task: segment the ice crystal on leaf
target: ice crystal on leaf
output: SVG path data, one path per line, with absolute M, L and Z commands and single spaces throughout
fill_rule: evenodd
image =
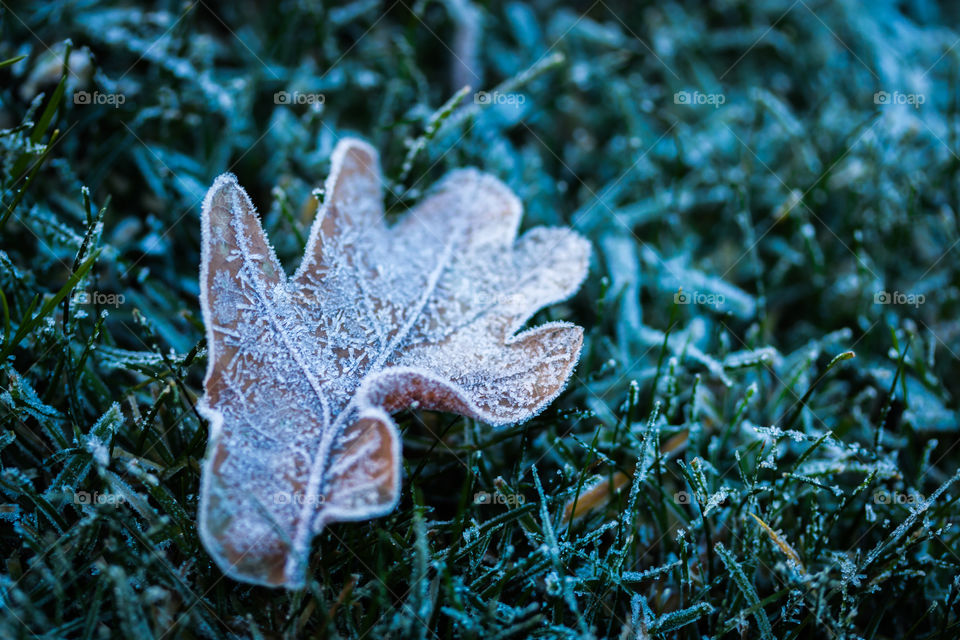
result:
M 294 588 L 304 585 L 311 540 L 328 522 L 368 519 L 391 511 L 399 498 L 401 443 L 390 413 L 409 406 L 453 412 L 500 426 L 525 420 L 543 408 L 561 391 L 579 357 L 583 330 L 569 323 L 554 322 L 516 333 L 535 311 L 575 293 L 587 270 L 589 244 L 567 228 L 536 228 L 516 239 L 522 206 L 509 188 L 493 177 L 468 168 L 450 173 L 415 208 L 390 227 L 385 222 L 377 151 L 364 142 L 349 139 L 335 147 L 324 202 L 313 225 L 302 264 L 292 277 L 286 276 L 264 234 L 251 201 L 232 175 L 220 176 L 208 192 L 203 207 L 201 302 L 210 352 L 202 410 L 212 425 L 203 472 L 199 525 L 204 544 L 226 574 L 251 583 Z

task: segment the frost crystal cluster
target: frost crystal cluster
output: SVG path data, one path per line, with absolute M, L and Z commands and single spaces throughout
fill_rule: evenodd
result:
M 336 146 L 323 204 L 314 223 L 301 266 L 292 277 L 286 276 L 265 236 L 250 199 L 231 174 L 218 177 L 205 198 L 202 217 L 201 301 L 210 354 L 201 411 L 210 421 L 210 439 L 203 472 L 199 525 L 204 545 L 228 575 L 247 582 L 293 588 L 304 585 L 311 540 L 328 522 L 367 519 L 392 511 L 400 493 L 400 442 L 390 413 L 409 406 L 453 412 L 499 426 L 525 420 L 543 408 L 561 391 L 578 359 L 582 341 L 581 327 L 557 321 L 516 333 L 535 311 L 575 293 L 588 269 L 589 243 L 567 228 L 536 228 L 516 239 L 522 205 L 501 181 L 472 169 L 452 171 L 420 203 L 392 227 L 385 224 L 379 162 L 375 149 L 353 138 Z

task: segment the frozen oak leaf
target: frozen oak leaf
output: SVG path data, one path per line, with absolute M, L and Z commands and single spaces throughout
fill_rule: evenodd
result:
M 368 519 L 391 511 L 399 498 L 401 443 L 390 413 L 409 406 L 453 412 L 499 426 L 525 420 L 543 408 L 560 392 L 579 358 L 582 328 L 559 321 L 516 333 L 537 309 L 564 299 L 577 290 L 588 268 L 589 243 L 567 228 L 536 228 L 515 239 L 522 205 L 501 181 L 472 169 L 453 171 L 398 223 L 388 226 L 384 219 L 379 162 L 375 149 L 352 138 L 336 145 L 325 200 L 315 221 L 301 266 L 291 278 L 286 276 L 265 236 L 250 199 L 231 174 L 218 178 L 204 199 L 200 289 L 210 357 L 201 409 L 210 422 L 210 438 L 203 470 L 199 525 L 203 543 L 227 575 L 256 584 L 297 588 L 304 584 L 311 541 L 328 522 Z

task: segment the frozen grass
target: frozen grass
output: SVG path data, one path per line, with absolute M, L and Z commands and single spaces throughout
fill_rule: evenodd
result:
M 0 59 L 26 58 L 0 68 L 2 367 L 0 378 L 1 637 L 570 637 L 955 638 L 960 632 L 958 365 L 958 78 L 957 10 L 919 0 L 903 15 L 892 2 L 685 2 L 471 4 L 353 2 L 330 10 L 308 3 L 159 3 L 149 10 L 92 1 L 3 6 Z M 533 320 L 566 319 L 588 327 L 583 359 L 567 392 L 549 410 L 524 425 L 498 429 L 442 414 L 403 414 L 404 491 L 400 508 L 378 521 L 331 525 L 315 543 L 310 586 L 299 593 L 250 587 L 223 577 L 198 542 L 194 520 L 207 425 L 195 410 L 206 360 L 198 301 L 199 201 L 213 177 L 229 168 L 252 193 L 282 260 L 295 268 L 336 138 L 359 134 L 380 148 L 398 214 L 450 167 L 476 165 L 510 183 L 526 206 L 524 225 L 572 225 L 595 245 L 591 276 L 577 297 Z

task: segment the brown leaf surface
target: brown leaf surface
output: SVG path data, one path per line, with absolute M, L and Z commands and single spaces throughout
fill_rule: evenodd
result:
M 201 410 L 211 423 L 207 458 L 204 463 L 199 523 L 204 544 L 226 574 L 251 583 L 296 588 L 304 585 L 311 540 L 329 522 L 367 519 L 390 512 L 398 501 L 400 482 L 400 442 L 390 413 L 409 406 L 453 412 L 497 425 L 523 421 L 542 409 L 561 391 L 579 357 L 583 330 L 569 323 L 555 322 L 516 333 L 535 311 L 575 293 L 587 271 L 590 245 L 572 230 L 537 227 L 516 239 L 522 206 L 509 188 L 493 177 L 468 168 L 449 173 L 421 203 L 391 227 L 385 224 L 379 162 L 374 148 L 351 138 L 335 147 L 325 200 L 315 221 L 301 267 L 287 278 L 264 234 L 251 200 L 230 174 L 219 177 L 208 192 L 203 207 L 201 302 L 210 353 Z

